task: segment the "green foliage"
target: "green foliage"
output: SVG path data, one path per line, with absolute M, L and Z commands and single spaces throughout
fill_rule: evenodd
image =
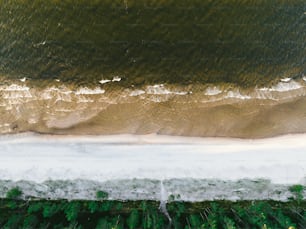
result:
M 43 210 L 44 204 L 41 202 L 31 202 L 27 210 L 27 211 L 30 215 L 32 213 L 39 212 L 42 208 Z
M 281 228 L 289 228 L 290 226 L 294 226 L 295 228 L 295 224 L 291 222 L 290 218 L 285 215 L 284 215 L 282 211 L 278 209 L 276 212 L 276 214 L 273 214 L 277 222 Z
M 24 218 L 23 228 L 26 229 L 30 229 L 34 228 L 38 225 L 39 221 L 38 217 L 34 215 L 29 215 Z
M 168 201 L 168 202 L 179 201 L 181 198 L 180 194 L 171 194 L 170 196 L 169 194 Z
M 7 203 L 7 207 L 11 209 L 16 209 L 18 207 L 16 202 L 12 201 L 10 201 Z
M 75 221 L 77 218 L 78 214 L 80 210 L 80 203 L 76 202 L 71 202 L 66 208 L 64 211 L 66 216 L 66 219 L 69 221 Z
M 111 210 L 112 206 L 113 206 L 112 202 L 108 201 L 106 201 L 102 202 L 102 203 L 99 210 L 105 212 Z
M 118 210 L 118 211 L 122 209 L 123 208 L 123 204 L 120 202 L 116 204 L 116 210 Z
M 102 191 L 100 190 L 96 192 L 96 198 L 99 199 L 107 199 L 108 197 L 108 193 L 104 191 Z
M 129 201 L 125 202 L 119 201 L 79 201 L 53 200 L 38 200 L 32 201 L 5 199 L 0 200 L 0 228 L 16 229 L 49 228 L 51 224 L 53 229 L 73 228 L 130 229 L 161 229 L 170 227 L 176 229 L 198 229 L 215 228 L 220 229 L 253 228 L 271 229 L 278 228 L 304 228 L 301 226 L 306 225 L 306 201 L 292 201 L 286 202 L 264 201 L 240 201 L 236 202 L 224 201 L 201 202 L 197 203 L 181 202 L 172 202 L 167 204 L 167 209 L 171 218 L 171 225 L 167 218 L 159 209 L 160 202 L 150 201 Z
M 132 212 L 131 212 L 129 217 L 127 219 L 127 224 L 129 228 L 129 229 L 133 229 L 137 228 L 137 227 L 139 223 L 139 214 L 137 210 L 132 210 Z
M 163 217 L 160 217 L 160 213 L 156 211 L 157 210 L 151 207 L 146 204 L 145 207 L 142 203 L 142 209 L 145 209 L 143 213 L 143 215 L 141 219 L 142 221 L 142 228 L 147 229 L 155 229 L 164 228 L 165 224 Z
M 229 229 L 236 229 L 235 222 L 231 219 L 227 217 L 225 217 L 224 220 L 224 228 Z
M 191 214 L 189 217 L 189 221 L 192 228 L 199 228 L 201 226 L 202 222 L 202 220 L 201 220 L 199 215 Z
M 99 220 L 97 225 L 96 228 L 97 229 L 101 229 L 105 228 L 105 229 L 109 228 L 107 219 L 103 218 Z
M 289 191 L 294 195 L 295 199 L 299 201 L 303 200 L 303 196 L 304 186 L 302 185 L 294 185 L 290 187 L 289 186 Z
M 18 225 L 21 225 L 22 221 L 22 216 L 17 214 L 12 214 L 8 219 L 7 223 L 6 223 L 5 227 L 9 229 L 16 228 L 18 228 Z
M 100 218 L 96 226 L 96 229 L 123 229 L 124 227 L 122 223 L 120 221 L 120 216 L 118 216 L 113 218 L 109 217 L 106 217 Z
M 88 208 L 90 211 L 90 213 L 93 213 L 97 211 L 99 207 L 99 204 L 98 203 L 94 201 L 90 201 L 88 204 Z
M 21 189 L 19 187 L 15 187 L 13 188 L 6 193 L 6 198 L 11 199 L 17 199 L 21 197 L 22 193 Z
M 45 204 L 43 207 L 43 217 L 48 218 L 48 217 L 52 217 L 54 215 L 59 211 L 58 206 L 59 205 L 53 204 Z
M 80 224 L 79 226 L 77 222 L 74 222 L 70 224 L 66 227 L 63 229 L 82 229 L 82 227 Z

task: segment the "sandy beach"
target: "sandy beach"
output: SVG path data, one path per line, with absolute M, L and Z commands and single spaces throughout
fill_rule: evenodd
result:
M 279 185 L 305 184 L 306 166 L 306 134 L 288 135 L 273 138 L 254 140 L 248 140 L 224 138 L 205 138 L 177 137 L 154 135 L 124 135 L 102 136 L 65 136 L 28 134 L 6 135 L 0 137 L 0 173 L 2 190 L 16 184 L 27 187 L 30 193 L 50 186 L 50 181 L 53 191 L 59 189 L 56 193 L 50 194 L 53 198 L 59 198 L 63 193 L 63 189 L 68 189 L 67 194 L 72 198 L 93 198 L 89 187 L 101 186 L 115 193 L 113 198 L 129 199 L 134 198 L 159 199 L 160 182 L 164 181 L 168 191 L 173 192 L 180 191 L 186 200 L 200 200 L 219 197 L 234 199 L 238 198 L 235 192 L 247 189 L 241 198 L 272 198 L 269 193 L 276 190 Z M 133 194 L 133 187 L 141 186 L 140 194 Z M 215 187 L 210 191 L 206 190 L 213 182 Z M 288 195 L 287 190 L 283 188 L 284 196 Z M 53 186 L 60 181 L 59 188 Z M 284 199 L 278 195 L 276 199 Z M 265 195 L 261 196 L 264 191 Z
M 19 180 L 31 180 L 40 182 L 49 179 L 90 179 L 100 181 L 115 179 L 122 179 L 145 178 L 152 179 L 187 178 L 195 178 L 199 179 L 210 178 L 228 180 L 264 178 L 276 183 L 295 183 L 302 182 L 306 173 L 306 135 L 292 135 L 260 140 L 244 140 L 220 138 L 195 138 L 148 135 L 139 136 L 135 135 L 122 135 L 89 137 L 73 136 L 44 136 L 28 134 L 28 135 L 11 136 L 1 137 L 0 144 L 0 174 L 2 179 Z

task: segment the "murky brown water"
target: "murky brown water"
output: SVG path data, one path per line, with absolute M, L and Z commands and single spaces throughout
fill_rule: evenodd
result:
M 1 134 L 29 131 L 57 134 L 143 134 L 154 133 L 172 135 L 197 136 L 219 136 L 251 138 L 267 137 L 282 134 L 302 132 L 306 132 L 306 91 L 303 82 L 299 82 L 300 88 L 286 91 L 276 91 L 272 89 L 254 89 L 244 90 L 237 88 L 226 87 L 222 88 L 202 86 L 190 86 L 182 87 L 167 85 L 157 85 L 144 88 L 132 89 L 119 88 L 110 90 L 98 88 L 78 88 L 74 89 L 51 87 L 43 89 L 32 88 L 15 84 L 1 88 L 0 128 Z

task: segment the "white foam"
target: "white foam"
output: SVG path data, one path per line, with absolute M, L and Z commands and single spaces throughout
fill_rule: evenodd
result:
M 18 79 L 22 82 L 24 82 L 28 79 L 25 77 L 21 79 Z
M 163 84 L 158 84 L 160 85 L 147 86 L 145 91 L 147 94 L 160 95 L 168 95 L 172 94 L 177 95 L 186 95 L 189 93 L 185 91 L 172 91 L 166 88 Z
M 72 101 L 71 94 L 74 92 L 65 87 L 60 88 L 54 87 L 50 87 L 45 89 L 40 93 L 41 96 L 37 97 L 45 100 L 50 100 L 54 99 L 57 101 L 55 102 L 60 101 L 70 102 Z
M 285 82 L 286 83 L 290 82 L 292 78 L 284 78 L 280 80 L 282 81 L 280 82 Z
M 230 91 L 226 94 L 225 98 L 232 98 L 245 100 L 250 99 L 252 99 L 252 97 L 247 95 L 243 95 L 238 91 Z
M 276 85 L 269 88 L 261 88 L 258 90 L 263 91 L 267 91 L 284 92 L 294 90 L 296 90 L 304 87 L 299 83 L 295 81 L 291 80 L 290 81 L 285 83 L 286 82 L 280 82 Z
M 100 84 L 104 84 L 110 82 L 111 82 L 111 80 L 105 79 L 106 80 L 103 79 L 99 81 Z
M 105 84 L 111 82 L 120 82 L 121 81 L 121 77 L 117 76 L 115 76 L 115 78 L 114 76 L 112 80 L 108 79 L 103 79 L 98 82 L 101 84 Z
M 221 91 L 218 87 L 214 86 L 215 87 L 210 87 L 205 90 L 205 95 L 207 95 L 212 96 L 217 95 L 221 93 L 222 93 L 222 89 Z
M 163 84 L 158 85 L 148 86 L 146 88 L 146 93 L 149 94 L 171 94 L 171 92 L 167 89 L 165 88 Z
M 183 95 L 192 94 L 192 92 L 180 91 L 171 92 L 174 94 L 177 95 Z
M 302 78 L 306 83 L 306 76 L 303 76 Z
M 121 77 L 117 76 L 115 76 L 114 78 L 113 76 L 112 82 L 117 82 L 121 81 Z
M 2 86 L 0 87 L 0 91 L 29 91 L 29 87 L 25 86 L 21 86 L 16 84 L 12 84 L 8 86 Z
M 146 93 L 145 92 L 144 90 L 134 90 L 130 92 L 129 96 L 138 96 Z
M 105 93 L 105 90 L 97 87 L 98 88 L 92 89 L 90 89 L 86 87 L 82 88 L 81 88 L 76 91 L 75 94 L 78 95 L 84 94 L 85 95 L 92 95 L 101 94 Z
M 67 95 L 72 93 L 74 92 L 65 87 L 58 88 L 53 86 L 53 87 L 46 88 L 43 92 L 50 93 L 48 92 L 55 93 L 65 94 Z
M 51 100 L 53 97 L 50 92 L 48 92 L 44 91 L 44 93 L 43 91 L 40 98 L 44 100 Z
M 8 86 L 2 86 L 0 87 L 0 91 L 2 91 L 4 92 L 2 96 L 4 99 L 13 100 L 25 98 L 31 98 L 33 97 L 30 91 L 30 88 L 26 86 L 23 86 L 15 84 L 12 84 Z
M 261 89 L 255 89 L 255 98 L 258 99 L 263 99 L 276 100 L 273 96 L 271 92 L 269 90 L 265 90 L 264 88 L 264 91 L 262 87 Z
M 95 100 L 83 97 L 78 97 L 78 99 L 77 103 L 93 103 L 94 101 Z
M 276 85 L 271 87 L 269 90 L 272 91 L 283 92 L 287 91 L 296 90 L 302 88 L 302 85 L 297 82 L 293 81 L 291 81 L 287 83 L 281 82 Z
M 28 91 L 9 91 L 3 94 L 3 98 L 8 99 L 14 99 L 27 98 L 31 98 L 33 97 L 31 93 Z

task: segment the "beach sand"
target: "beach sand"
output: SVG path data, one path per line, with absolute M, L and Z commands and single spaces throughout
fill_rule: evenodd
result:
M 131 179 L 135 178 L 160 179 L 183 178 L 235 180 L 245 178 L 250 179 L 262 178 L 268 179 L 275 183 L 285 184 L 302 182 L 306 174 L 306 135 L 289 135 L 275 138 L 256 140 L 246 140 L 219 138 L 195 138 L 152 135 L 125 135 L 103 136 L 53 136 L 28 134 L 22 135 L 1 137 L 0 144 L 0 179 L 17 180 L 29 180 L 40 182 L 49 179 L 86 179 L 100 181 L 116 179 Z
M 4 197 L 7 191 L 16 186 L 22 189 L 24 196 L 57 199 L 96 199 L 96 190 L 103 190 L 108 193 L 110 199 L 131 200 L 161 200 L 162 196 L 169 195 L 180 196 L 179 200 L 192 201 L 199 201 L 220 199 L 239 200 L 271 199 L 279 201 L 285 201 L 293 195 L 288 188 L 294 184 L 306 184 L 306 134 L 294 135 L 288 135 L 272 138 L 253 140 L 249 140 L 225 138 L 208 138 L 163 136 L 154 134 L 148 135 L 69 136 L 45 135 L 27 133 L 15 135 L 1 135 L 0 140 L 0 196 Z

